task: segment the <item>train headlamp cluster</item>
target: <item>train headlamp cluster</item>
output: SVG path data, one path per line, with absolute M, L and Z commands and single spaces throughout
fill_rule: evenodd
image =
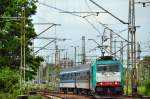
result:
M 97 82 L 97 86 L 121 86 L 121 82 Z

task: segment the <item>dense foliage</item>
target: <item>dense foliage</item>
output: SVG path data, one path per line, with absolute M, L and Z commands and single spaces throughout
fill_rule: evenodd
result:
M 150 80 L 150 56 L 146 56 L 143 58 L 144 59 L 140 61 L 139 70 L 140 75 L 138 76 L 140 76 L 140 80 Z
M 21 49 L 20 51 L 21 45 L 21 23 L 21 18 L 18 17 L 22 17 L 22 9 L 25 9 L 25 18 L 26 16 L 25 23 L 25 35 L 26 37 L 25 42 L 26 60 L 26 67 L 29 69 L 27 70 L 26 71 L 28 77 L 30 78 L 34 77 L 31 75 L 35 75 L 37 70 L 40 65 L 40 61 L 41 63 L 43 60 L 43 58 L 37 56 L 37 57 L 31 54 L 34 51 L 29 47 L 32 46 L 32 41 L 36 36 L 36 34 L 33 27 L 31 16 L 35 14 L 36 12 L 36 7 L 35 2 L 36 4 L 37 0 L 0 0 L 0 40 L 0 68 L 6 67 L 7 66 L 13 69 L 18 70 L 20 66 L 20 62 L 21 58 L 20 59 Z
M 143 58 L 144 59 L 140 61 L 139 70 L 138 74 L 139 72 L 139 84 L 140 88 L 139 89 L 141 93 L 141 94 L 148 95 L 150 96 L 150 56 L 146 56 Z

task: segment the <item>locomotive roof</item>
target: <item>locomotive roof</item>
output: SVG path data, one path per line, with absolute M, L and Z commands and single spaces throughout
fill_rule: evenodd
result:
M 75 66 L 77 67 L 72 67 L 64 69 L 60 72 L 60 74 L 72 72 L 83 71 L 89 70 L 90 66 L 90 64 L 83 64 L 79 65 Z
M 113 56 L 103 56 L 99 57 L 95 60 L 99 61 L 103 61 L 108 60 L 106 61 L 111 60 L 115 60 Z

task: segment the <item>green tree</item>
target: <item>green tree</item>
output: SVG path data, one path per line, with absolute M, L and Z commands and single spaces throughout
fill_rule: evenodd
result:
M 27 75 L 31 78 L 34 77 L 30 75 L 35 75 L 37 70 L 40 65 L 40 62 L 44 61 L 42 60 L 44 59 L 38 56 L 35 57 L 33 54 L 30 54 L 34 51 L 29 47 L 32 46 L 32 41 L 36 36 L 36 34 L 33 27 L 31 16 L 35 14 L 36 12 L 36 8 L 37 8 L 35 4 L 38 1 L 36 0 L 0 0 L 0 17 L 3 17 L 1 18 L 0 19 L 0 68 L 7 66 L 8 66 L 13 69 L 17 69 L 18 70 L 20 66 L 20 57 L 21 49 L 20 51 L 21 45 L 21 20 L 19 17 L 23 17 L 22 16 L 22 10 L 24 7 L 25 11 L 25 33 L 26 38 L 25 41 L 26 59 L 26 65 L 28 68 L 28 70 L 26 70 Z M 16 18 L 14 19 L 11 17 L 18 17 L 17 20 Z M 9 18 L 10 17 L 12 18 Z

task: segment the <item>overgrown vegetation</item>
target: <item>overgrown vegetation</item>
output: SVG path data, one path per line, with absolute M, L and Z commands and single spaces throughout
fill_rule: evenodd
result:
M 138 78 L 137 85 L 138 83 L 137 89 L 138 87 L 138 93 L 139 95 L 143 95 L 150 96 L 150 56 L 146 56 L 138 63 L 138 67 L 137 70 L 138 68 L 137 76 L 138 74 Z M 131 95 L 132 94 L 131 79 L 129 79 L 128 94 Z M 125 85 L 124 92 L 125 94 L 126 92 L 126 87 Z M 128 75 L 130 76 L 132 75 Z M 132 77 L 128 77 L 130 78 Z
M 20 89 L 19 83 L 20 73 L 19 73 L 21 57 L 21 42 L 22 34 L 21 30 L 22 22 L 21 23 L 22 15 L 22 10 L 24 10 L 25 14 L 25 22 L 24 26 L 25 32 L 25 38 L 26 38 L 24 43 L 26 53 L 25 54 L 25 61 L 27 69 L 26 70 L 26 78 L 25 80 L 29 79 L 33 79 L 36 74 L 38 69 L 40 65 L 44 58 L 37 56 L 32 55 L 33 51 L 30 46 L 32 46 L 32 40 L 37 36 L 34 30 L 31 17 L 33 15 L 36 13 L 36 8 L 37 8 L 35 4 L 38 1 L 36 0 L 0 0 L 0 46 L 0 94 L 0 99 L 4 99 L 5 95 L 7 96 L 7 99 L 14 99 L 10 97 L 14 97 L 19 94 L 19 87 Z

